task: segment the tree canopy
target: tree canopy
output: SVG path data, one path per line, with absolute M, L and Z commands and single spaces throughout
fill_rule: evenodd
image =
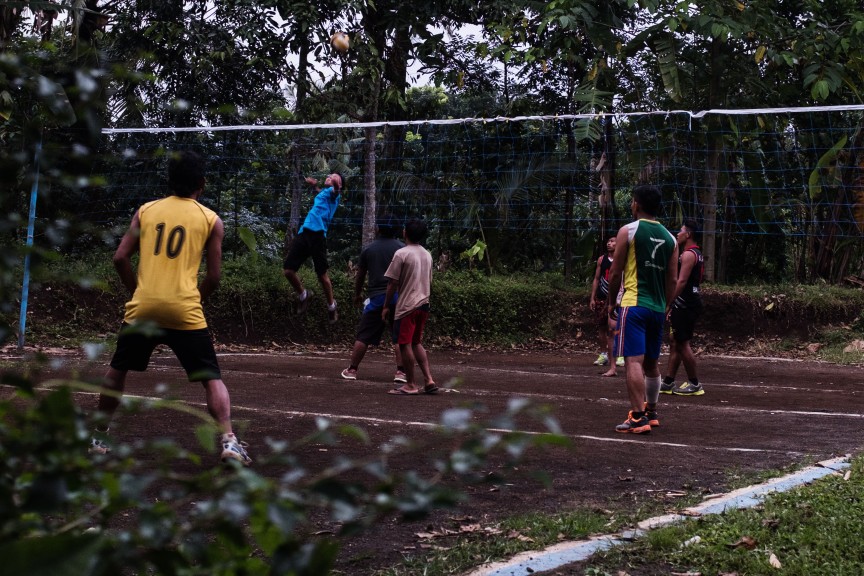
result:
M 487 222 L 502 222 L 511 202 L 544 186 L 539 162 L 566 162 L 592 166 L 593 175 L 559 180 L 558 216 L 566 221 L 557 259 L 570 264 L 572 218 L 588 220 L 595 236 L 609 235 L 622 217 L 614 195 L 642 180 L 662 184 L 674 217 L 696 216 L 704 221 L 709 278 L 724 279 L 731 269 L 725 262 L 740 247 L 722 226 L 724 211 L 755 223 L 756 242 L 770 244 L 778 234 L 781 250 L 804 262 L 781 272 L 801 278 L 840 278 L 858 245 L 835 240 L 861 232 L 841 223 L 836 208 L 853 210 L 860 227 L 864 219 L 861 161 L 852 145 L 860 131 L 855 117 L 844 118 L 846 133 L 812 130 L 814 123 L 837 123 L 826 116 L 808 116 L 806 128 L 795 119 L 752 117 L 734 124 L 716 115 L 691 128 L 690 139 L 705 151 L 695 160 L 668 131 L 645 145 L 647 120 L 616 121 L 616 114 L 653 111 L 791 107 L 860 103 L 864 76 L 864 14 L 855 0 L 746 3 L 715 0 L 696 5 L 658 0 L 618 0 L 600 5 L 582 0 L 518 1 L 487 3 L 430 0 L 412 3 L 329 0 L 307 3 L 283 0 L 189 3 L 176 0 L 79 0 L 67 2 L 9 2 L 0 7 L 0 137 L 4 184 L 16 192 L 5 198 L 7 213 L 18 213 L 28 191 L 36 149 L 59 215 L 104 186 L 98 155 L 106 149 L 102 128 L 166 128 L 250 124 L 391 123 L 448 118 L 588 114 L 562 125 L 561 141 L 511 167 L 506 161 L 467 163 L 444 181 L 411 156 L 419 141 L 425 154 L 431 146 L 400 124 L 333 133 L 326 145 L 309 140 L 289 145 L 270 135 L 272 153 L 290 167 L 286 183 L 263 194 L 264 198 L 287 192 L 291 215 L 284 227 L 289 236 L 299 220 L 300 173 L 324 162 L 348 172 L 356 190 L 363 190 L 363 239 L 370 240 L 380 203 L 404 200 L 406 190 L 460 190 L 464 200 L 449 201 L 451 206 L 467 206 L 463 220 L 482 233 Z M 786 220 L 801 205 L 817 237 L 799 250 L 788 233 L 763 224 Z M 492 179 L 494 200 L 482 204 L 469 199 L 468 184 Z M 462 159 L 479 157 L 455 142 L 440 141 L 437 152 Z M 802 168 L 765 178 L 784 154 Z M 341 54 L 328 41 L 337 30 L 349 34 L 351 49 Z M 220 184 L 238 190 L 250 177 L 237 177 Z M 521 170 L 521 179 L 507 182 L 502 173 Z M 532 129 L 522 126 L 517 137 L 530 141 Z M 278 220 L 280 207 L 266 209 Z M 598 206 L 583 213 L 578 204 Z

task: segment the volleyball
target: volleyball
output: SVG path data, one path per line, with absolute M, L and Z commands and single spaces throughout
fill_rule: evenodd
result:
M 347 33 L 341 32 L 335 32 L 331 37 L 331 44 L 334 49 L 342 53 L 347 52 L 350 46 L 350 39 Z

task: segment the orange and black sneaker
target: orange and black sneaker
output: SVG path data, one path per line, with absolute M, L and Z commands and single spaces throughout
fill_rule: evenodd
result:
M 649 424 L 652 428 L 660 426 L 658 415 L 656 410 L 649 410 L 646 405 L 645 410 L 645 416 L 647 419 Z
M 643 434 L 651 432 L 651 426 L 648 419 L 643 412 L 642 418 L 636 419 L 633 418 L 633 412 L 630 411 L 625 422 L 616 426 L 616 431 L 622 433 L 626 433 Z

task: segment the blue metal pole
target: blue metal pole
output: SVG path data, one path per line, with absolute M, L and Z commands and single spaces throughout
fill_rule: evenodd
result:
M 35 173 L 31 194 L 25 254 L 21 301 L 19 325 L 18 346 L 19 351 L 23 350 L 25 341 L 26 317 L 29 291 L 31 254 L 34 237 L 35 219 L 40 169 L 41 141 L 37 146 L 34 157 Z

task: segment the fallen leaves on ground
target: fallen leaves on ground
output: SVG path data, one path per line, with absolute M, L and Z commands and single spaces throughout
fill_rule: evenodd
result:
M 859 340 L 857 339 L 853 341 L 843 349 L 843 353 L 864 352 L 864 340 Z
M 756 540 L 751 537 L 747 536 L 742 536 L 739 540 L 733 543 L 727 544 L 728 547 L 733 548 L 744 548 L 750 550 L 754 549 L 757 545 Z
M 778 569 L 782 568 L 782 564 L 774 553 L 772 553 L 769 558 L 769 564 L 773 567 L 777 569 Z

